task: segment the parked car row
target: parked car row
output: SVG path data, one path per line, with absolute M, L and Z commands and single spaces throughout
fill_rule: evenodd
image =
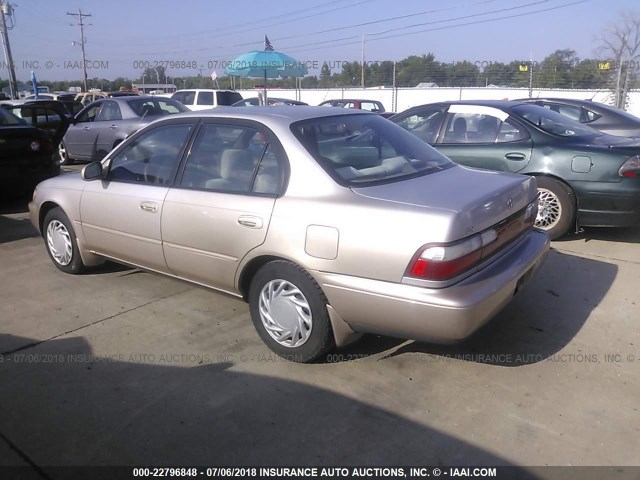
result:
M 186 89 L 176 91 L 170 98 L 181 102 L 191 110 L 195 111 L 224 106 L 232 106 L 236 107 L 247 106 L 257 106 L 261 105 L 265 102 L 259 97 L 243 98 L 238 92 L 231 90 L 201 89 Z M 336 99 L 323 101 L 319 106 L 324 106 L 366 110 L 377 113 L 385 117 L 393 116 L 393 112 L 386 112 L 382 102 L 375 100 L 353 99 Z M 297 105 L 308 105 L 307 103 L 290 99 L 267 97 L 267 102 L 268 106 Z
M 81 172 L 62 176 L 39 183 L 29 207 L 33 224 L 41 231 L 50 260 L 63 272 L 76 273 L 109 259 L 200 284 L 247 300 L 257 333 L 274 352 L 297 361 L 312 361 L 335 346 L 343 346 L 367 332 L 424 340 L 451 341 L 466 338 L 502 309 L 538 269 L 549 247 L 549 237 L 557 238 L 580 226 L 640 225 L 640 141 L 602 133 L 551 108 L 531 101 L 444 102 L 415 107 L 387 119 L 363 109 L 292 106 L 273 108 L 220 108 L 193 112 L 175 99 L 139 96 L 97 100 L 72 118 L 58 114 L 60 121 L 72 123 L 60 144 L 61 162 L 72 158 L 92 161 Z M 20 114 L 43 127 L 42 115 L 26 110 Z

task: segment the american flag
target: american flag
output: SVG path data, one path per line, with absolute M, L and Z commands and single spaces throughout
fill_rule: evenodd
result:
M 274 49 L 271 43 L 266 35 L 265 36 L 265 43 L 264 50 L 267 51 L 274 51 Z

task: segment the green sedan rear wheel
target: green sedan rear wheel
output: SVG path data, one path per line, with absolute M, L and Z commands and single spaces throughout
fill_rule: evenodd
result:
M 573 197 L 573 193 L 569 187 L 559 181 L 545 177 L 537 177 L 538 191 L 538 213 L 535 224 L 536 227 L 547 232 L 552 240 L 558 239 L 568 233 L 575 219 L 575 203 Z

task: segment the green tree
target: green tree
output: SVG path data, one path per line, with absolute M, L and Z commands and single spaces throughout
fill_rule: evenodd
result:
M 467 87 L 476 86 L 477 84 L 479 73 L 479 69 L 477 65 L 475 65 L 468 61 L 462 61 L 445 65 L 446 71 L 446 81 L 442 82 L 444 86 Z
M 547 56 L 542 62 L 540 70 L 537 76 L 537 85 L 546 88 L 572 88 L 572 73 L 574 66 L 578 64 L 579 60 L 574 50 L 570 49 L 558 50 Z
M 396 66 L 396 86 L 414 87 L 418 84 L 424 82 L 434 82 L 439 84 L 445 84 L 447 80 L 447 75 L 446 70 L 441 63 L 435 60 L 435 56 L 431 52 L 427 55 L 417 56 L 410 56 L 398 62 Z
M 164 83 L 166 78 L 166 70 L 164 66 L 160 65 L 156 67 L 147 67 L 143 72 L 140 78 L 140 82 L 138 83 L 143 83 L 142 79 L 144 75 L 144 83 Z
M 488 64 L 479 75 L 479 79 L 478 86 L 486 86 L 491 84 L 496 85 L 504 85 L 509 86 L 513 85 L 515 75 L 518 71 L 519 67 L 517 65 L 501 63 L 500 61 Z
M 326 62 L 324 62 L 321 69 L 320 74 L 320 80 L 319 85 L 324 88 L 329 87 L 331 83 L 331 70 Z
M 581 61 L 576 65 L 571 73 L 571 84 L 572 88 L 579 88 L 583 89 L 596 88 L 602 88 L 606 87 L 608 80 L 608 74 L 606 70 L 600 70 L 599 66 L 601 62 L 596 59 L 587 59 Z

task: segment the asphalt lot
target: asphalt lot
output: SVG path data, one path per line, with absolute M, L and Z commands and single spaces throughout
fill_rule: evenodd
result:
M 324 362 L 311 365 L 292 364 L 272 355 L 256 336 L 246 304 L 202 288 L 114 264 L 81 276 L 64 275 L 51 264 L 42 241 L 27 219 L 26 200 L 0 202 L 0 465 L 32 465 L 33 478 L 59 478 L 46 469 L 58 465 L 510 465 L 522 466 L 575 465 L 631 466 L 639 464 L 640 409 L 640 229 L 592 229 L 556 243 L 541 271 L 502 313 L 470 340 L 457 346 L 439 346 L 374 336 L 365 337 L 360 343 L 330 354 Z

